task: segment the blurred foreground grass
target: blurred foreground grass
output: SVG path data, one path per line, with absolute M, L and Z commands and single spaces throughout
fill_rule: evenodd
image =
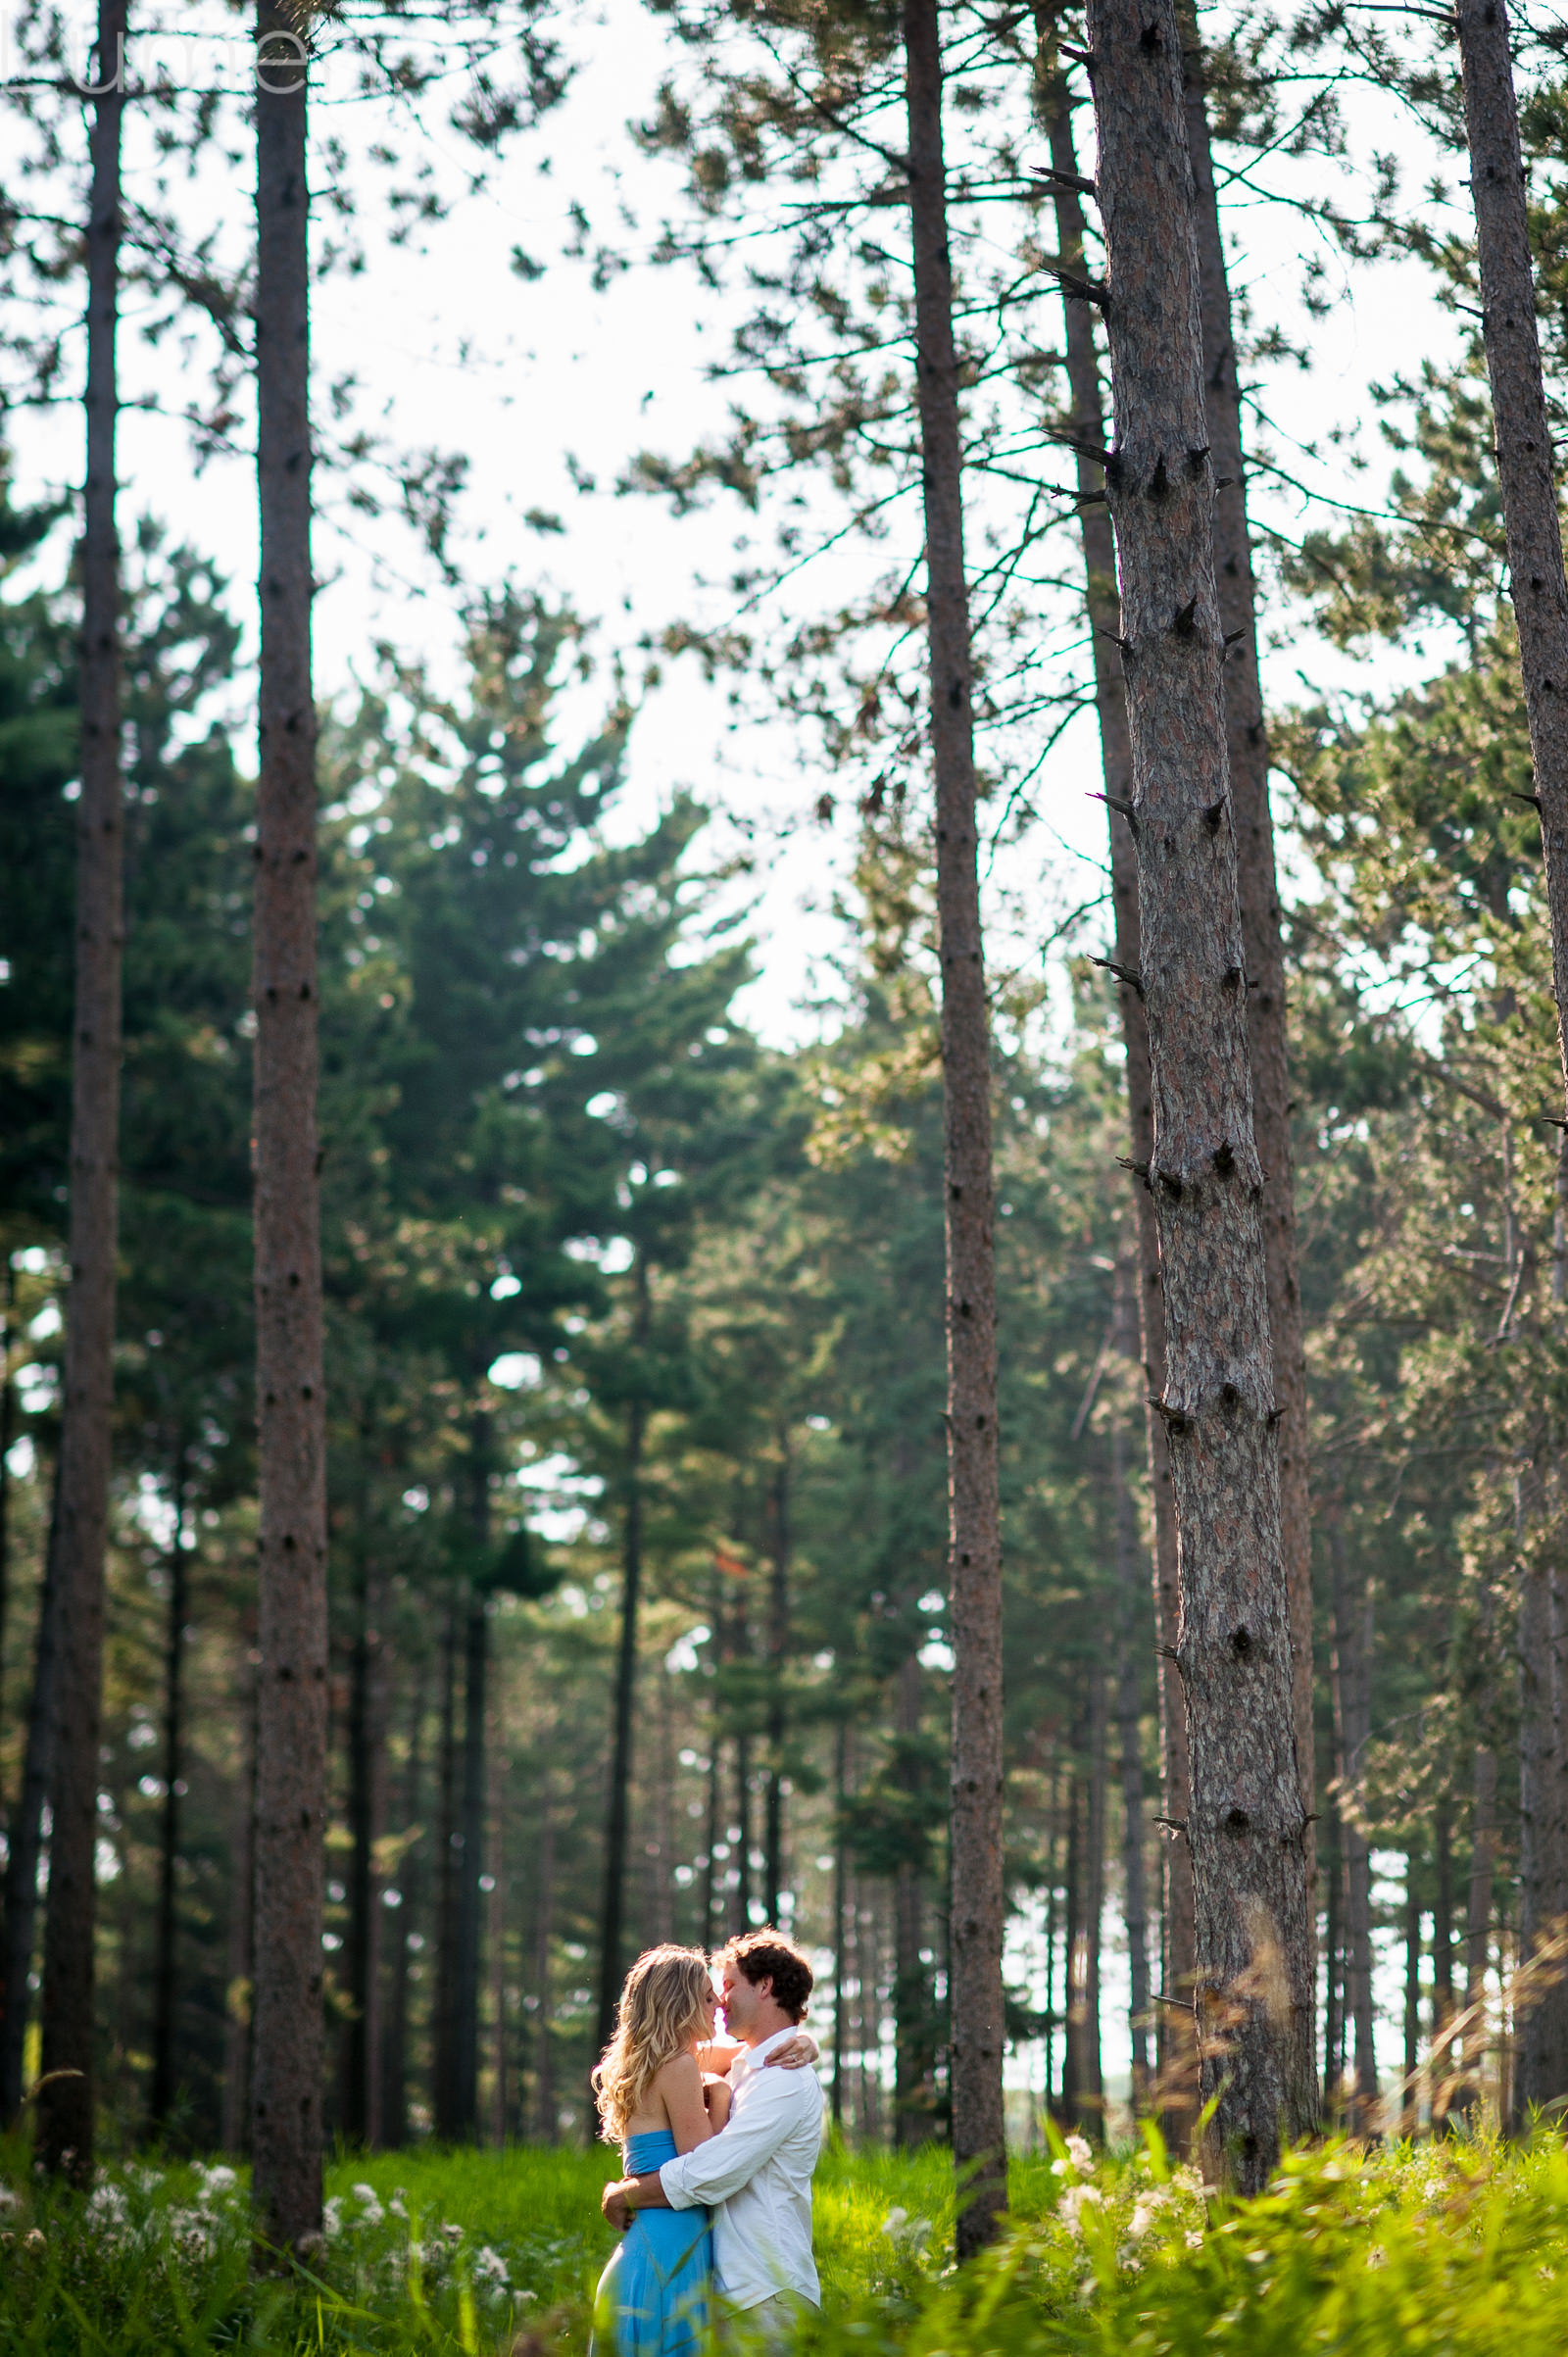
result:
M 997 2357 L 1189 2357 L 1218 2349 L 1243 2357 L 1324 2351 L 1342 2357 L 1545 2357 L 1568 2352 L 1568 2162 L 1559 2138 L 1544 2135 L 1525 2151 L 1482 2139 L 1363 2152 L 1337 2144 L 1292 2157 L 1263 2200 L 1232 2207 L 1206 2196 L 1192 2170 L 1170 2171 L 1158 2152 L 1014 2162 L 1012 2231 L 1001 2249 L 961 2275 L 952 2265 L 953 2184 L 946 2154 L 824 2154 L 815 2198 L 824 2314 L 803 2334 L 803 2357 L 948 2357 L 966 2349 Z M 502 2154 L 431 2149 L 337 2160 L 329 2173 L 327 2234 L 316 2262 L 282 2279 L 249 2279 L 245 2186 L 228 2168 L 138 2161 L 105 2169 L 91 2196 L 65 2195 L 30 2179 L 21 2147 L 0 2147 L 0 2353 L 173 2357 L 251 2348 L 287 2357 L 354 2352 L 581 2357 L 594 2283 L 612 2243 L 596 2207 L 612 2159 L 602 2151 L 520 2148 Z

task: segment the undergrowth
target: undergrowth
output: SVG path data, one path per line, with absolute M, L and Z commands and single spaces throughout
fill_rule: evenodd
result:
M 1292 2155 L 1262 2199 L 1230 2205 L 1166 2160 L 1155 2136 L 1140 2151 L 1095 2158 L 1081 2142 L 1012 2164 L 1010 2233 L 975 2267 L 954 2267 L 952 2167 L 945 2153 L 825 2154 L 816 2183 L 816 2246 L 825 2305 L 803 2332 L 802 2357 L 1122 2357 L 1329 2351 L 1342 2357 L 1555 2357 L 1568 2348 L 1568 2161 L 1559 2138 L 1544 2135 L 1523 2149 L 1482 2137 L 1362 2151 L 1341 2143 Z M 499 2154 L 418 2148 L 393 2155 L 340 2157 L 329 2170 L 326 2236 L 309 2264 L 270 2277 L 251 2271 L 245 2184 L 227 2167 L 141 2160 L 104 2169 L 90 2195 L 72 2194 L 34 2179 L 18 2145 L 0 2147 L 0 2352 L 195 2357 L 243 2348 L 281 2357 L 435 2352 L 441 2357 L 581 2357 L 594 2283 L 612 2243 L 598 2215 L 598 2190 L 613 2164 L 603 2151 L 521 2148 Z

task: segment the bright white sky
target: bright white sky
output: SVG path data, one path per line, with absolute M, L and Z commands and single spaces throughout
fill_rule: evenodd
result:
M 689 272 L 641 266 L 662 217 L 680 204 L 676 170 L 639 155 L 625 125 L 647 114 L 669 56 L 665 28 L 636 0 L 588 0 L 560 19 L 577 73 L 566 105 L 511 146 L 480 194 L 463 199 L 419 254 L 386 245 L 372 193 L 361 206 L 366 270 L 326 281 L 318 300 L 314 350 L 322 385 L 351 368 L 362 382 L 359 417 L 402 444 L 462 450 L 471 466 L 455 548 L 466 575 L 491 581 L 507 572 L 564 594 L 640 675 L 637 644 L 676 617 L 722 618 L 730 609 L 722 585 L 746 518 L 725 504 L 679 521 L 650 499 L 614 497 L 614 480 L 639 447 L 678 453 L 721 420 L 725 400 L 705 374 L 725 353 L 729 318 Z M 743 1011 L 777 1043 L 798 1037 L 810 962 L 835 937 L 824 907 L 850 848 L 848 820 L 827 832 L 809 820 L 825 779 L 789 727 L 753 712 L 738 720 L 723 686 L 707 687 L 686 658 L 647 696 L 635 736 L 627 817 L 639 820 L 680 784 L 760 828 L 756 934 L 760 974 Z M 1259 326 L 1277 319 L 1313 349 L 1311 373 L 1280 368 L 1265 386 L 1279 456 L 1319 492 L 1375 505 L 1386 470 L 1372 426 L 1371 383 L 1449 346 L 1450 323 L 1413 265 L 1356 271 L 1329 321 L 1313 325 L 1301 312 L 1302 255 L 1317 238 L 1290 210 L 1238 188 L 1227 205 L 1237 276 Z M 347 691 L 381 636 L 443 663 L 454 644 L 454 602 L 401 527 L 348 516 L 326 483 L 317 546 L 318 681 L 327 696 Z M 1104 834 L 1093 721 L 1076 721 L 1046 762 L 1039 801 L 1043 824 L 997 865 L 994 913 L 1009 959 L 1025 958 L 1060 911 L 1092 896 Z M 156 513 L 220 563 L 242 614 L 255 569 L 254 494 L 243 457 L 194 471 L 181 426 L 134 411 L 124 417 L 121 461 L 130 511 Z M 240 89 L 247 62 L 234 19 L 213 0 L 132 8 L 132 24 L 174 25 L 132 42 L 131 82 L 171 76 Z M 314 123 L 359 147 L 384 136 L 408 161 L 428 155 L 451 187 L 468 161 L 438 98 L 411 115 L 357 96 L 351 72 L 329 64 Z M 184 202 L 194 222 L 230 221 L 233 253 L 248 235 L 251 171 L 236 111 L 232 164 L 207 163 Z M 79 477 L 79 421 L 71 406 L 17 425 L 22 489 Z M 1268 668 L 1276 697 L 1300 696 L 1303 679 L 1364 685 L 1287 615 Z M 1408 123 L 1380 93 L 1350 91 L 1353 164 L 1392 146 L 1425 176 Z M 152 355 L 125 338 L 125 388 L 177 404 L 188 368 L 168 342 Z M 586 262 L 565 260 L 572 202 L 634 265 L 596 291 Z M 1347 448 L 1328 463 L 1298 462 L 1285 437 L 1310 438 L 1334 421 L 1356 428 L 1373 469 L 1352 477 Z M 1304 521 L 1299 499 L 1259 485 L 1254 507 L 1292 536 Z M 1273 187 L 1312 185 L 1311 171 L 1268 166 L 1251 177 Z M 544 278 L 526 284 L 508 266 L 515 244 L 549 266 Z M 83 66 L 94 6 L 69 0 Z M 145 136 L 130 131 L 128 192 L 147 170 Z M 564 533 L 543 536 L 522 521 L 530 509 L 559 515 Z M 1061 602 L 1041 630 L 1071 639 Z M 615 218 L 624 199 L 638 219 L 629 231 Z M 796 589 L 797 609 L 813 594 L 809 572 Z

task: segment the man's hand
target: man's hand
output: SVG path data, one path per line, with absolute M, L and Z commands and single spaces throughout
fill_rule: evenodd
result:
M 636 2180 L 631 2178 L 607 2185 L 602 2194 L 602 2212 L 608 2222 L 619 2233 L 625 2234 L 635 2213 L 630 2197 L 636 2189 Z
M 797 2070 L 813 2064 L 818 2058 L 820 2049 L 814 2038 L 804 2030 L 797 2030 L 791 2038 L 767 2055 L 764 2062 L 763 2068 L 779 2067 L 790 2070 Z

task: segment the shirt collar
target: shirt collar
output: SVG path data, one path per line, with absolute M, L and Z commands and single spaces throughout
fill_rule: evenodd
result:
M 774 2033 L 755 2046 L 747 2049 L 732 2068 L 745 2064 L 748 2071 L 763 2066 L 768 2053 L 795 2035 L 795 2025 L 787 2025 L 784 2029 Z

